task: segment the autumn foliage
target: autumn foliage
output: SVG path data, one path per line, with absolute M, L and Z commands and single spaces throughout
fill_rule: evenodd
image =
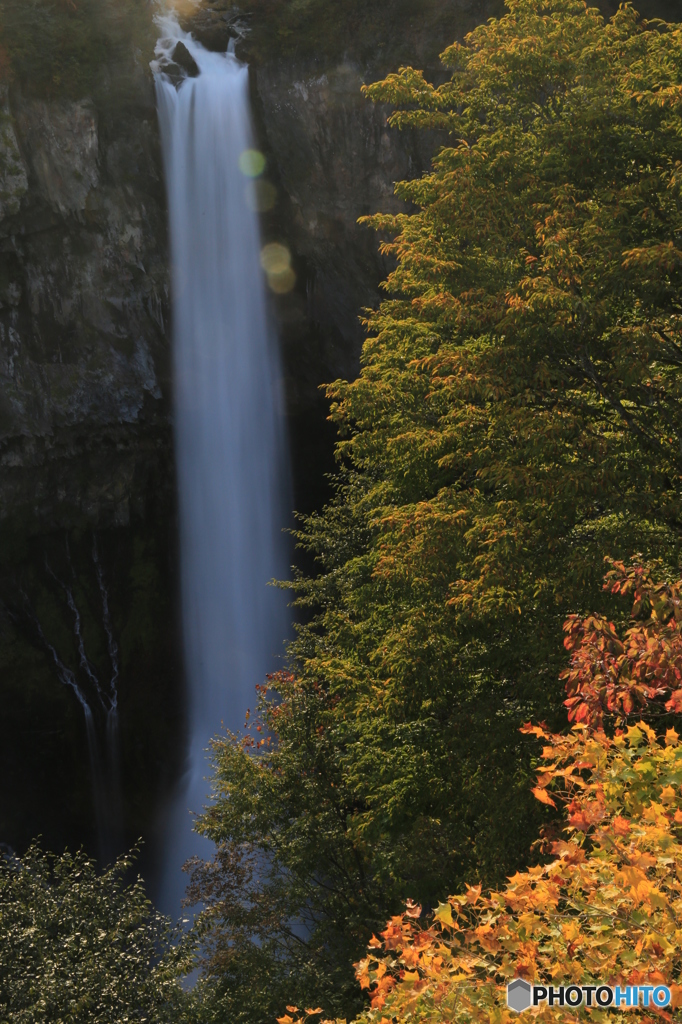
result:
M 619 637 L 613 623 L 599 616 L 581 617 L 573 614 L 566 620 L 564 645 L 572 654 L 570 666 L 562 675 L 569 695 L 565 703 L 569 711 L 569 720 L 602 726 L 605 714 L 621 719 L 646 708 L 647 715 L 682 711 L 682 637 L 679 632 L 682 619 L 682 594 L 680 583 L 655 583 L 648 568 L 636 565 L 628 569 L 621 563 L 615 563 L 607 575 L 605 588 L 612 593 L 631 596 L 633 600 L 632 624 L 623 637 Z
M 363 1010 L 350 968 L 408 896 L 424 908 L 476 881 L 506 905 L 505 879 L 530 865 L 530 842 L 549 815 L 558 816 L 563 791 L 540 782 L 533 797 L 535 747 L 518 730 L 525 721 L 546 722 L 548 735 L 565 727 L 567 707 L 576 730 L 561 749 L 586 765 L 570 775 L 572 790 L 601 785 L 599 772 L 658 748 L 645 730 L 637 746 L 612 734 L 632 714 L 661 729 L 677 707 L 678 585 L 668 585 L 680 562 L 682 451 L 682 26 L 643 20 L 626 4 L 609 20 L 580 0 L 507 0 L 505 16 L 490 20 L 442 53 L 445 70 L 436 83 L 409 66 L 366 88 L 367 97 L 390 108 L 389 127 L 420 133 L 441 145 L 428 172 L 396 186 L 404 211 L 367 217 L 392 261 L 384 302 L 366 314 L 368 334 L 357 379 L 330 383 L 327 392 L 339 434 L 336 491 L 326 509 L 301 521 L 298 539 L 319 570 L 291 583 L 302 616 L 287 668 L 258 703 L 262 732 L 277 741 L 255 750 L 233 736 L 215 746 L 214 803 L 199 824 L 225 858 L 198 880 L 208 926 L 223 957 L 224 1019 L 265 1024 L 286 1004 L 323 1009 L 326 1016 L 351 1019 Z M 534 869 L 543 884 L 557 886 L 577 907 L 595 894 L 562 858 Z M 371 992 L 415 970 L 394 951 L 396 929 L 366 970 Z M 459 924 L 435 923 L 431 931 L 451 943 L 441 970 L 459 969 L 462 948 L 481 956 L 454 901 L 450 908 Z M 577 832 L 564 841 L 586 853 L 585 872 L 598 870 L 598 835 L 593 824 L 583 847 Z M 472 930 L 498 913 L 483 895 L 467 906 Z M 408 990 L 431 999 L 422 974 L 396 987 L 395 1016 Z M 515 931 L 523 940 L 533 944 L 550 918 L 532 917 Z M 501 972 L 485 991 L 474 971 L 470 999 L 495 1000 Z M 544 939 L 529 967 L 543 973 L 562 960 L 543 960 Z M 230 887 L 246 860 L 251 864 L 248 889 Z M 642 604 L 626 626 L 621 592 Z M 654 570 L 623 568 L 637 551 Z M 602 589 L 605 555 L 615 559 L 608 588 Z M 250 977 L 266 977 L 255 1008 Z M 407 916 L 402 926 L 421 936 L 418 919 Z M 499 955 L 480 968 L 498 971 Z
M 678 711 L 682 682 L 679 671 L 682 636 L 679 597 L 682 582 L 657 582 L 648 567 L 613 563 L 604 586 L 633 600 L 630 627 L 621 640 L 613 625 L 595 617 L 571 617 L 565 624 L 572 665 L 565 675 L 570 713 L 580 719 L 565 736 L 528 723 L 522 731 L 543 741 L 535 794 L 545 804 L 563 807 L 566 822 L 561 837 L 540 844 L 546 855 L 541 863 L 511 877 L 503 889 L 486 894 L 478 884 L 440 904 L 424 926 L 420 907 L 410 902 L 402 915 L 394 916 L 356 969 L 359 982 L 369 993 L 372 1007 L 359 1019 L 364 1022 L 510 1021 L 518 1018 L 506 1005 L 506 982 L 517 976 L 542 984 L 667 984 L 673 989 L 672 1010 L 682 1002 L 682 742 L 671 724 L 658 733 L 644 719 L 628 725 L 630 711 L 650 715 Z M 534 1011 L 538 1017 L 556 1022 L 576 1020 L 575 1010 L 555 1006 Z M 633 1012 L 645 1020 L 671 1019 L 671 1011 L 641 1009 Z M 596 1018 L 619 1016 L 619 1011 L 590 1010 Z M 292 1024 L 294 1017 L 288 1012 L 279 1024 Z

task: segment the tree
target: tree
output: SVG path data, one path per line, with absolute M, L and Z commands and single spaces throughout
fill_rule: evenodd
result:
M 570 611 L 612 617 L 616 596 L 600 590 L 603 556 L 656 558 L 674 566 L 680 551 L 682 296 L 682 28 L 641 21 L 627 5 L 608 23 L 579 0 L 509 0 L 507 16 L 482 26 L 442 55 L 452 78 L 437 88 L 410 67 L 365 90 L 371 99 L 395 105 L 390 124 L 445 133 L 431 173 L 396 187 L 415 212 L 368 218 L 397 262 L 380 309 L 370 312 L 360 378 L 331 385 L 332 415 L 341 432 L 337 498 L 321 513 L 302 522 L 298 541 L 319 560 L 320 575 L 295 581 L 298 604 L 311 615 L 291 647 L 291 672 L 273 681 L 274 694 L 261 694 L 261 732 L 277 740 L 255 750 L 233 737 L 216 744 L 215 803 L 200 827 L 228 852 L 260 864 L 244 906 L 214 900 L 210 929 L 230 955 L 234 972 L 255 931 L 251 910 L 267 905 L 277 923 L 270 963 L 288 1003 L 318 1005 L 338 1017 L 354 1012 L 348 957 L 380 919 L 397 910 L 408 895 L 427 907 L 472 879 L 494 885 L 528 861 L 528 843 L 546 812 L 530 795 L 531 755 L 518 727 L 533 716 L 556 728 L 562 716 L 560 686 L 562 622 Z
M 5 856 L 0 859 L 0 1021 L 15 1024 L 67 1024 L 126 1024 L 133 1021 L 166 1024 L 183 1021 L 185 999 L 179 979 L 191 969 L 188 946 L 172 946 L 170 924 L 154 911 L 139 880 L 127 886 L 124 879 L 133 862 L 125 857 L 99 875 L 93 862 L 82 854 L 46 855 L 34 844 L 23 857 Z
M 419 923 L 421 908 L 412 903 L 404 914 L 393 917 L 379 939 L 371 938 L 369 955 L 357 966 L 360 984 L 371 991 L 372 1009 L 358 1019 L 365 1024 L 380 1021 L 506 1021 L 517 1018 L 506 1006 L 506 982 L 519 976 L 541 985 L 669 985 L 674 1006 L 682 1005 L 682 933 L 678 927 L 682 906 L 682 745 L 675 727 L 659 728 L 667 712 L 679 712 L 682 684 L 681 583 L 655 582 L 646 567 L 615 565 L 606 587 L 634 597 L 631 628 L 621 640 L 612 624 L 593 618 L 567 620 L 567 646 L 572 652 L 572 666 L 565 675 L 569 709 L 585 708 L 569 735 L 550 734 L 542 727 L 527 725 L 523 731 L 544 740 L 535 795 L 544 803 L 563 802 L 567 813 L 563 837 L 543 844 L 552 855 L 545 863 L 514 875 L 503 890 L 484 895 L 479 884 L 439 905 L 426 928 Z M 539 1010 L 541 1020 L 575 1021 L 575 1009 L 556 1006 Z M 659 721 L 658 733 L 644 720 L 628 725 L 638 706 L 650 720 Z M 609 682 L 598 690 L 594 683 L 606 675 L 617 684 L 618 700 Z M 661 1018 L 653 1005 L 639 1015 L 650 1022 Z M 614 1010 L 596 1009 L 592 1016 L 613 1019 Z M 279 1018 L 281 1024 L 294 1024 L 289 1014 Z

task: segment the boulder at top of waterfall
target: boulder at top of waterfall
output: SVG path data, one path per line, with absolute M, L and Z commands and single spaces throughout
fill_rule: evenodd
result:
M 183 42 L 179 41 L 175 47 L 172 54 L 172 60 L 179 66 L 186 71 L 189 77 L 196 77 L 200 75 L 200 70 L 196 62 Z
M 191 15 L 180 19 L 181 27 L 186 31 L 191 31 L 193 37 L 209 51 L 225 53 L 231 38 L 236 34 L 232 27 L 232 22 L 236 20 L 232 14 L 225 12 L 222 3 L 218 9 L 200 9 Z

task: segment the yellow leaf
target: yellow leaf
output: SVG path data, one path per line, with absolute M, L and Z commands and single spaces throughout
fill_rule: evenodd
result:
M 666 908 L 668 904 L 666 898 L 659 890 L 652 888 L 648 895 L 648 901 L 653 908 L 660 909 Z
M 443 924 L 450 926 L 454 925 L 450 903 L 439 903 L 437 910 L 435 912 L 434 917 Z
M 632 726 L 627 728 L 627 737 L 629 745 L 633 747 L 639 746 L 642 742 L 643 736 L 641 729 L 636 726 Z

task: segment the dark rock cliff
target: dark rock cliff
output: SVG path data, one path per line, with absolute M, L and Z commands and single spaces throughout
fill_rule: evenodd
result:
M 166 216 L 153 88 L 146 55 L 120 23 L 87 82 L 36 81 L 19 40 L 7 47 L 13 67 L 0 93 L 0 668 L 0 837 L 20 847 L 39 831 L 50 846 L 81 843 L 96 848 L 83 710 L 56 663 L 71 673 L 96 708 L 93 678 L 108 680 L 112 674 L 97 570 L 102 571 L 120 663 L 119 696 L 127 840 L 146 832 L 181 760 L 181 676 L 176 624 L 174 494 L 171 422 Z M 104 1 L 90 12 L 93 26 L 105 18 L 109 5 Z M 90 25 L 66 24 L 65 30 L 83 29 L 82 46 L 88 47 Z M 33 57 L 38 77 L 51 54 Z M 153 40 L 151 10 L 147 10 L 148 44 Z

